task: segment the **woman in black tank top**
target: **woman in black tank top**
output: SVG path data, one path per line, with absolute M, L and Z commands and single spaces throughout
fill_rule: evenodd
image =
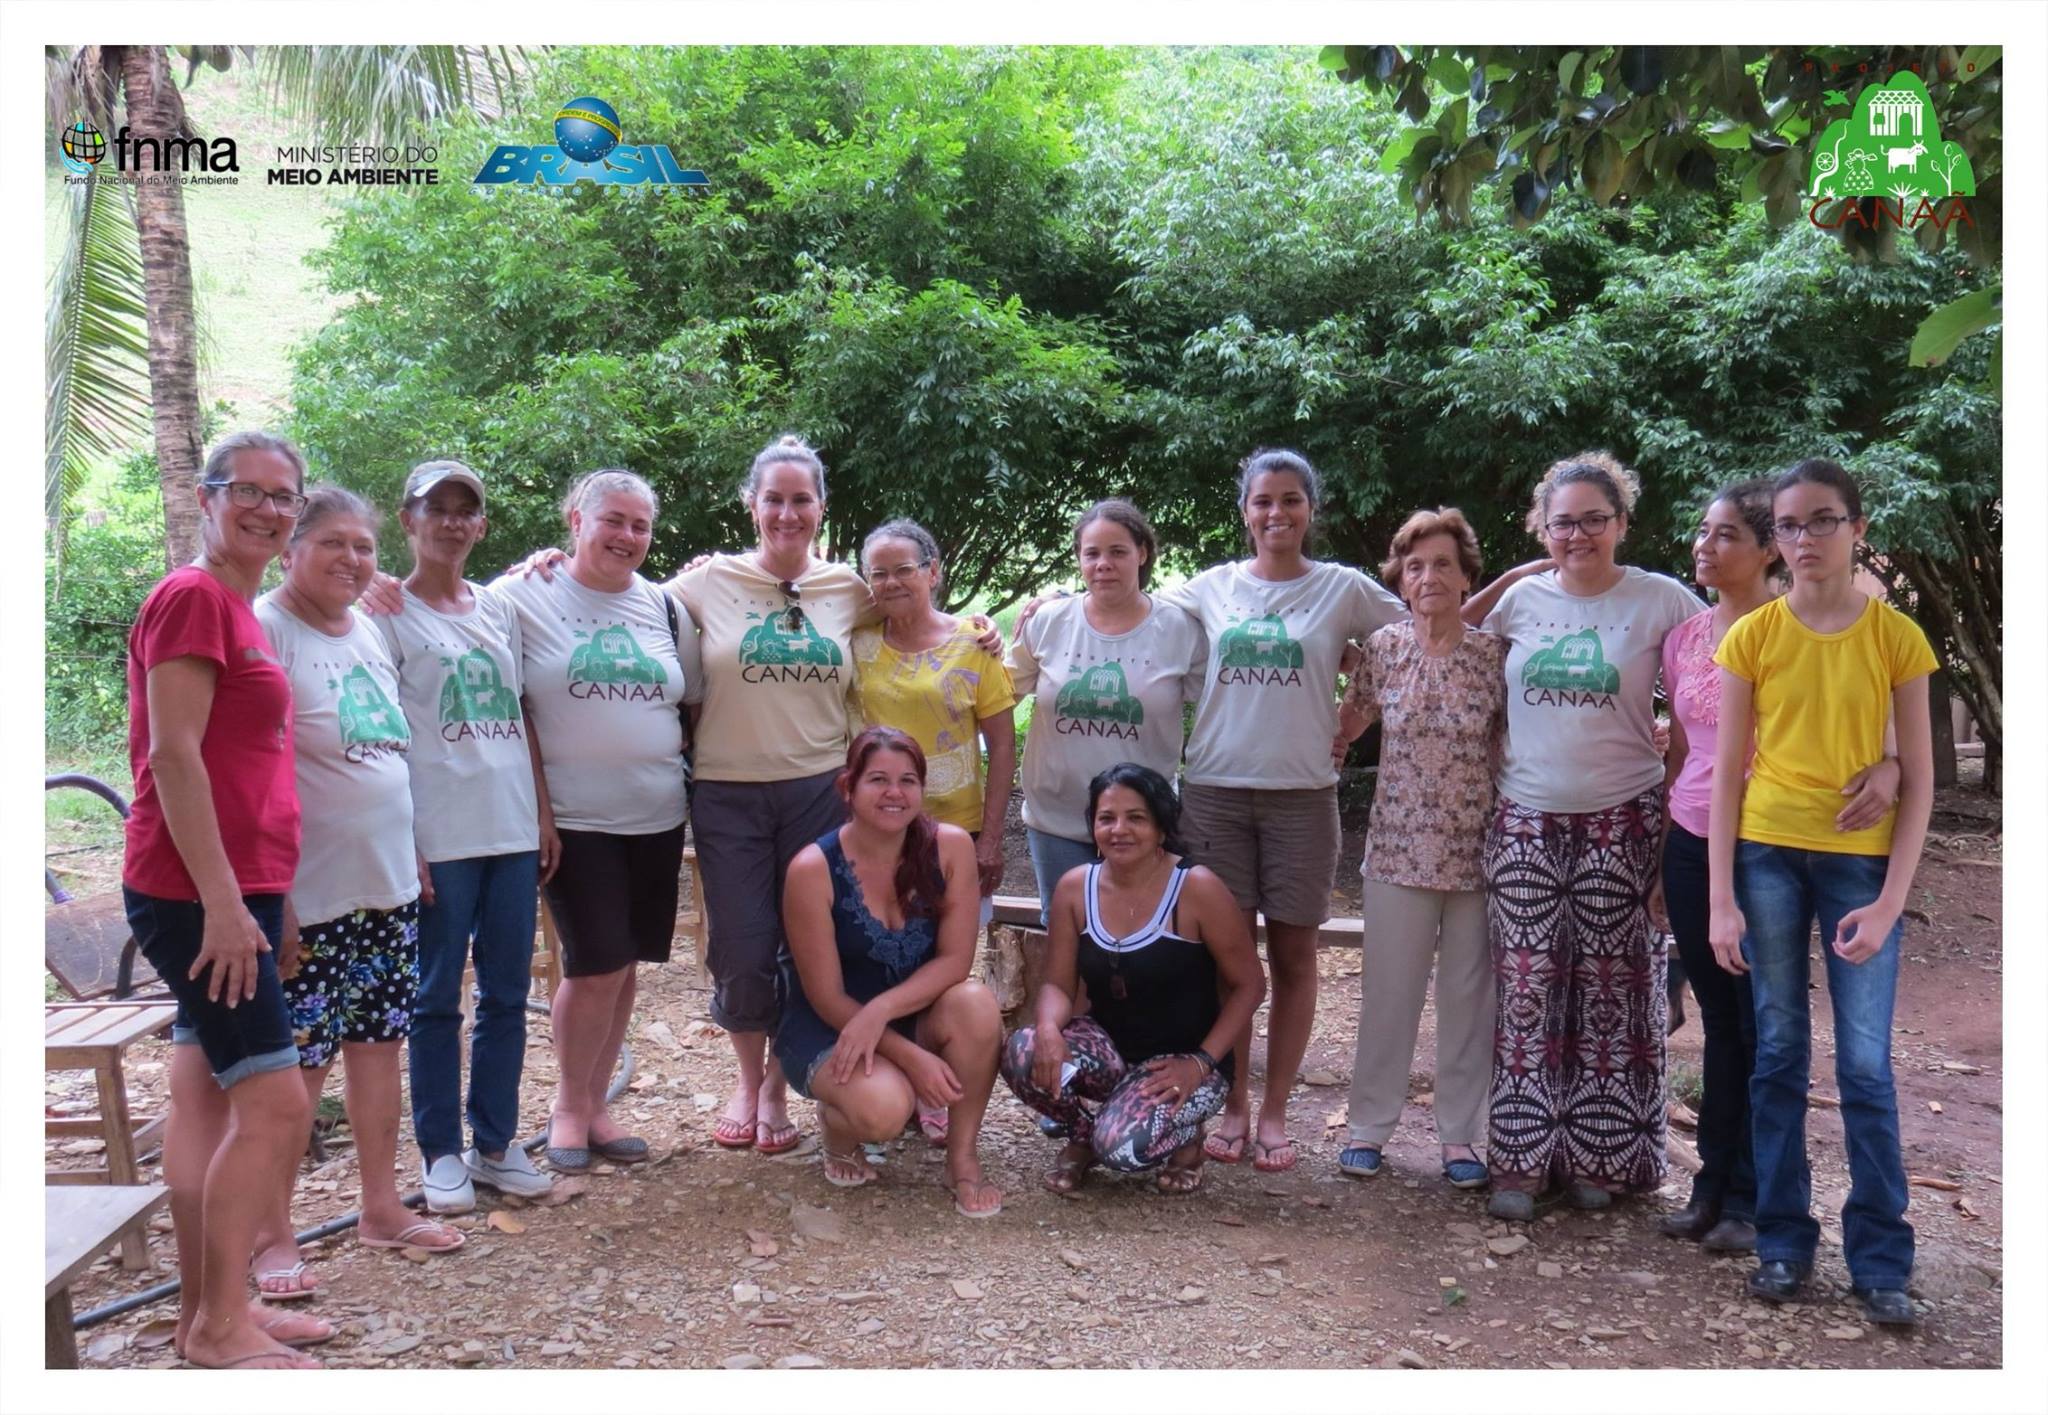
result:
M 1046 975 L 1031 1024 L 1012 1033 L 1004 1047 L 1002 1076 L 1021 1101 L 1060 1124 L 1069 1138 L 1044 1182 L 1056 1192 L 1070 1191 L 1097 1162 L 1126 1173 L 1161 1169 L 1156 1185 L 1165 1193 L 1189 1193 L 1200 1184 L 1203 1126 L 1221 1109 L 1231 1081 L 1230 1039 L 1249 1024 L 1264 991 L 1263 973 L 1233 898 L 1212 871 L 1190 863 L 1177 837 L 1179 807 L 1170 784 L 1158 773 L 1134 763 L 1118 763 L 1091 781 L 1089 815 L 1100 862 L 1072 869 L 1053 893 Z

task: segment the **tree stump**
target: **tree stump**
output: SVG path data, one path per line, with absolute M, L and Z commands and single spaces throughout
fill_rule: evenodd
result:
M 1029 1021 L 1031 1007 L 1044 980 L 1047 935 L 1041 930 L 998 924 L 988 928 L 984 957 L 984 978 L 997 998 L 1006 1026 L 1011 1028 Z

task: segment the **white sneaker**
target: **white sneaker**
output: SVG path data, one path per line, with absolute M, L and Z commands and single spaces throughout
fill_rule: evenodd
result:
M 535 1198 L 547 1195 L 552 1190 L 552 1179 L 537 1170 L 523 1148 L 515 1144 L 508 1147 L 503 1160 L 492 1161 L 473 1146 L 461 1156 L 461 1164 L 473 1180 L 504 1193 L 526 1198 Z
M 427 1210 L 439 1214 L 456 1214 L 470 1212 L 475 1206 L 474 1190 L 461 1158 L 451 1154 L 442 1156 L 430 1166 L 423 1165 L 423 1189 Z

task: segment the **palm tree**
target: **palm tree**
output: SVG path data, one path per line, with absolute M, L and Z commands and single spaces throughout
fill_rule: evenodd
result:
M 61 555 L 67 507 L 91 464 L 152 428 L 163 500 L 167 567 L 190 562 L 198 548 L 197 508 L 190 491 L 202 461 L 196 330 L 189 243 L 181 187 L 143 181 L 92 178 L 73 187 L 65 253 L 53 277 L 46 333 L 46 502 L 55 553 Z M 524 58 L 519 50 L 455 46 L 185 47 L 187 85 L 202 63 L 224 71 L 238 60 L 252 66 L 279 106 L 303 129 L 342 141 L 382 143 L 407 139 L 433 119 L 462 107 L 495 118 L 510 99 Z M 110 133 L 125 125 L 137 140 L 196 136 L 162 46 L 85 46 L 46 52 L 46 98 L 53 127 L 80 118 Z

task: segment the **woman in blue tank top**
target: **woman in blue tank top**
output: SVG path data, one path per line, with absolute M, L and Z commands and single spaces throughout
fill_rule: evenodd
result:
M 1032 1025 L 1014 1031 L 1003 1048 L 1003 1079 L 1025 1104 L 1058 1123 L 1069 1138 L 1044 1182 L 1054 1192 L 1070 1192 L 1097 1162 L 1126 1173 L 1161 1169 L 1156 1186 L 1165 1193 L 1191 1193 L 1201 1181 L 1203 1128 L 1223 1107 L 1234 1074 L 1230 1040 L 1248 1027 L 1264 992 L 1264 978 L 1241 914 L 1223 882 L 1207 868 L 1191 865 L 1178 838 L 1179 804 L 1164 776 L 1127 761 L 1108 768 L 1091 781 L 1089 816 L 1100 862 L 1069 869 L 1053 891 L 1046 970 Z
M 1001 1192 L 983 1178 L 976 1143 L 996 1071 L 1002 1025 L 994 994 L 969 976 L 979 919 L 979 879 L 972 839 L 957 826 L 934 823 L 922 810 L 927 761 L 915 740 L 894 728 L 875 727 L 854 737 L 837 787 L 848 807 L 848 822 L 797 853 L 786 876 L 783 911 L 789 951 L 782 961 L 784 1001 L 773 1050 L 793 1088 L 816 1102 L 822 1128 L 825 1177 L 835 1186 L 854 1187 L 876 1179 L 859 1146 L 891 1139 L 902 1131 L 918 1103 L 948 1112 L 946 1177 L 960 1215 L 989 1218 L 1001 1210 Z

